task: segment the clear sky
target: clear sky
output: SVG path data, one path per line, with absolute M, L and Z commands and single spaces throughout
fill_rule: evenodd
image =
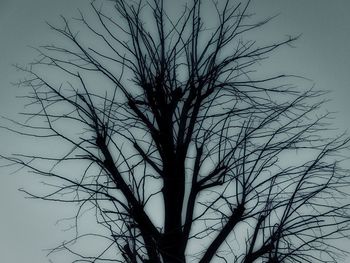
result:
M 267 27 L 265 31 L 258 32 L 256 37 L 274 40 L 278 40 L 288 35 L 303 35 L 295 44 L 295 48 L 287 48 L 278 53 L 272 58 L 268 68 L 263 70 L 281 72 L 304 76 L 310 79 L 305 85 L 333 91 L 329 96 L 333 100 L 329 105 L 329 110 L 338 111 L 333 126 L 342 129 L 350 129 L 350 22 L 350 0 L 256 0 L 251 4 L 259 17 L 279 14 Z M 62 241 L 71 237 L 63 232 L 61 224 L 55 224 L 57 220 L 69 215 L 69 208 L 60 205 L 25 199 L 23 193 L 16 191 L 21 187 L 35 189 L 38 182 L 20 172 L 9 175 L 7 169 L 2 169 L 0 175 L 0 262 L 15 263 L 21 262 L 36 263 L 50 262 L 43 249 L 53 247 Z M 28 46 L 36 46 L 48 43 L 54 38 L 44 21 L 57 22 L 60 14 L 70 17 L 77 13 L 77 8 L 85 9 L 90 0 L 0 0 L 0 114 L 14 118 L 23 108 L 22 101 L 14 99 L 16 95 L 20 95 L 20 91 L 10 84 L 18 80 L 20 76 L 10 64 L 30 62 L 34 55 L 32 51 Z M 0 129 L 0 151 L 7 153 L 17 151 L 27 146 L 24 142 Z

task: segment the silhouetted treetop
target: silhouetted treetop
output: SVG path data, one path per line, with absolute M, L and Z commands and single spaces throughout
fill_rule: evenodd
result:
M 23 98 L 28 103 L 25 123 L 15 122 L 7 128 L 40 142 L 57 142 L 57 148 L 40 153 L 33 150 L 25 154 L 16 154 L 8 159 L 45 178 L 45 194 L 27 193 L 32 197 L 53 201 L 77 203 L 77 213 L 73 220 L 77 230 L 75 237 L 52 251 L 65 249 L 75 262 L 149 262 L 156 263 L 197 262 L 201 263 L 216 262 L 335 262 L 345 252 L 335 246 L 334 240 L 345 238 L 349 233 L 349 206 L 345 203 L 344 187 L 348 187 L 347 170 L 341 167 L 341 153 L 349 147 L 346 135 L 331 136 L 330 114 L 322 109 L 325 102 L 325 93 L 313 89 L 302 89 L 286 84 L 296 79 L 291 76 L 260 73 L 264 61 L 276 50 L 292 43 L 297 38 L 289 37 L 276 42 L 254 39 L 254 32 L 261 30 L 270 19 L 255 23 L 250 14 L 255 7 L 248 2 L 187 0 L 185 5 L 164 0 L 140 1 L 115 0 L 91 2 L 91 13 L 80 12 L 80 17 L 70 20 L 62 17 L 62 26 L 49 25 L 59 36 L 58 42 L 38 48 L 39 58 L 21 69 L 26 77 L 18 84 L 29 90 Z M 78 226 L 82 218 L 95 216 L 96 228 L 81 233 Z M 86 253 L 76 245 L 91 238 L 99 245 Z M 94 212 L 83 216 L 88 209 Z

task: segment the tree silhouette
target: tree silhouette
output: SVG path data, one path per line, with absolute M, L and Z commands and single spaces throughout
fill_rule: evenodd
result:
M 332 134 L 329 122 L 330 115 L 319 110 L 325 101 L 324 93 L 313 89 L 301 90 L 285 83 L 292 76 L 282 75 L 262 76 L 258 71 L 260 63 L 277 49 L 293 42 L 294 37 L 264 45 L 254 40 L 254 33 L 271 19 L 252 23 L 249 3 L 230 1 L 209 3 L 199 0 L 189 1 L 179 16 L 174 15 L 163 0 L 143 1 L 114 0 L 106 3 L 100 8 L 96 2 L 91 3 L 91 14 L 83 14 L 72 22 L 62 17 L 63 27 L 49 26 L 62 37 L 55 43 L 38 48 L 39 58 L 27 66 L 18 68 L 27 76 L 18 84 L 31 90 L 23 97 L 28 103 L 25 122 L 13 122 L 19 128 L 7 127 L 11 130 L 39 141 L 57 143 L 56 150 L 47 149 L 44 153 L 18 154 L 6 158 L 46 178 L 44 194 L 28 193 L 31 197 L 54 201 L 76 203 L 78 207 L 74 220 L 77 228 L 84 209 L 93 208 L 96 221 L 101 227 L 86 233 L 77 232 L 74 238 L 55 249 L 64 249 L 76 257 L 76 262 L 201 262 L 336 262 L 343 251 L 332 241 L 347 237 L 349 227 L 349 207 L 344 202 L 344 187 L 348 186 L 347 171 L 339 166 L 342 150 L 347 148 L 348 140 L 345 136 L 327 137 L 320 133 Z M 90 237 L 96 238 L 103 247 L 97 255 L 87 255 L 75 249 L 76 243 Z M 210 11 L 211 17 L 203 17 L 203 10 Z

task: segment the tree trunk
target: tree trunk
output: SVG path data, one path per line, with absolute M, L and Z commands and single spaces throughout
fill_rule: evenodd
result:
M 177 165 L 177 168 L 174 164 L 177 162 L 172 162 L 173 165 L 169 165 L 165 170 L 168 171 L 165 178 L 164 182 L 163 191 L 165 211 L 164 233 L 162 238 L 161 245 L 161 252 L 164 262 L 171 263 L 182 263 L 186 262 L 184 253 L 185 249 L 183 240 L 182 219 L 182 209 L 184 197 L 184 169 L 183 165 Z

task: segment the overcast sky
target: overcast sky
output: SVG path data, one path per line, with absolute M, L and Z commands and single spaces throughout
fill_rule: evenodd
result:
M 271 70 L 293 74 L 301 75 L 310 79 L 305 85 L 314 85 L 318 88 L 333 91 L 329 97 L 333 100 L 329 105 L 329 109 L 338 112 L 334 121 L 334 126 L 344 130 L 350 128 L 350 22 L 350 0 L 254 0 L 253 5 L 258 17 L 280 14 L 265 30 L 256 36 L 268 39 L 281 39 L 287 35 L 303 35 L 295 44 L 295 48 L 288 48 L 278 53 L 272 60 Z M 61 205 L 53 204 L 25 199 L 23 193 L 16 191 L 22 187 L 32 187 L 36 182 L 20 173 L 9 175 L 4 168 L 0 175 L 0 261 L 8 263 L 26 262 L 31 263 L 43 263 L 49 261 L 43 249 L 53 247 L 69 237 L 63 232 L 60 224 L 55 224 L 57 220 L 69 214 L 69 209 Z M 0 0 L 0 109 L 1 115 L 12 117 L 23 108 L 22 101 L 14 99 L 16 95 L 20 95 L 19 91 L 9 83 L 18 81 L 19 75 L 10 64 L 29 62 L 34 56 L 32 50 L 27 46 L 36 46 L 46 43 L 52 38 L 45 21 L 54 23 L 58 21 L 58 16 L 63 13 L 67 18 L 77 13 L 77 7 L 82 9 L 89 4 L 89 0 Z M 14 142 L 12 137 L 0 129 L 0 151 L 8 153 L 26 146 L 19 138 Z

